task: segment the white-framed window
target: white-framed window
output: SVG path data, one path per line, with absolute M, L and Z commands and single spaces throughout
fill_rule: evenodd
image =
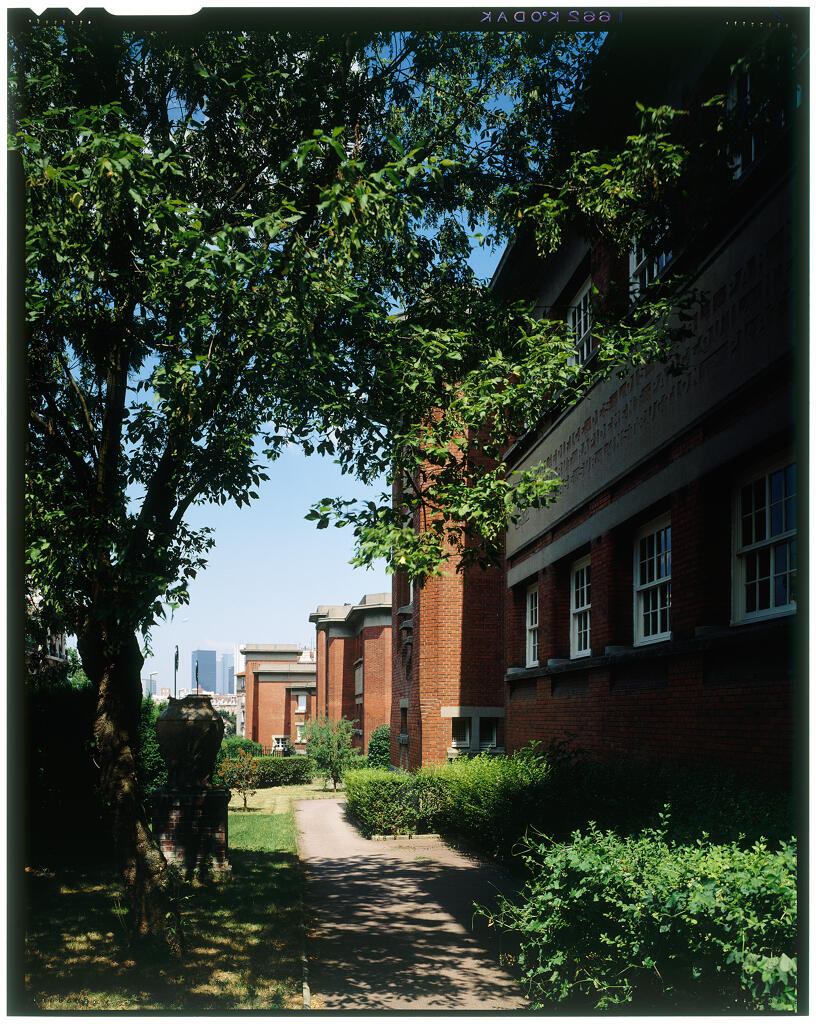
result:
M 735 505 L 734 621 L 744 621 L 788 614 L 797 608 L 797 479 L 796 464 L 792 461 L 755 476 L 744 483 L 737 490 Z
M 301 694 L 297 696 L 297 705 L 296 709 L 297 713 L 306 713 L 307 709 L 307 695 Z
M 497 744 L 497 719 L 494 717 L 479 717 L 479 748 L 483 751 L 491 748 L 495 748 Z
M 528 588 L 526 598 L 526 666 L 530 667 L 538 665 L 538 588 L 536 584 Z
M 582 287 L 571 304 L 569 311 L 569 324 L 575 336 L 575 362 L 582 365 L 588 361 L 594 353 L 596 348 L 592 334 L 592 312 L 591 297 L 592 291 L 591 282 L 589 278 Z
M 573 564 L 571 574 L 571 605 L 570 612 L 571 620 L 570 651 L 572 659 L 591 655 L 591 558 L 587 556 Z
M 662 247 L 659 251 L 647 251 L 639 239 L 635 239 L 629 254 L 629 265 L 630 287 L 633 300 L 639 298 L 650 285 L 654 283 L 661 275 L 672 256 L 672 251 L 666 247 Z
M 634 609 L 635 623 L 634 636 L 635 644 L 646 644 L 670 638 L 671 580 L 671 524 L 668 516 L 650 524 L 639 533 L 636 541 L 634 555 Z
M 471 744 L 471 717 L 454 717 L 452 720 L 452 747 L 457 748 L 465 748 L 469 749 Z
M 359 695 L 363 693 L 364 681 L 364 666 L 362 661 L 359 661 L 354 668 L 354 691 L 355 695 Z
M 757 156 L 757 141 L 751 125 L 754 116 L 751 76 L 749 68 L 742 68 L 735 71 L 730 80 L 726 95 L 726 111 L 732 126 L 734 138 L 729 146 L 729 156 L 733 179 L 738 180 L 753 165 Z
M 304 732 L 305 728 L 303 724 L 296 724 L 296 743 L 304 743 Z

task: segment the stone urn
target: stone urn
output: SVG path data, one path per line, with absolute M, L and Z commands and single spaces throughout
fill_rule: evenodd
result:
M 156 723 L 156 734 L 159 747 L 168 769 L 168 790 L 206 789 L 211 787 L 214 764 L 224 733 L 224 721 L 212 707 L 210 694 L 191 694 L 181 699 L 170 698 L 168 706 L 159 716 Z

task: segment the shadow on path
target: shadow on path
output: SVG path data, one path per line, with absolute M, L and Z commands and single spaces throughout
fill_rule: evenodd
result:
M 329 800 L 309 808 L 296 804 L 301 849 L 308 869 L 308 894 L 315 921 L 308 945 L 312 989 L 318 1008 L 353 1010 L 520 1010 L 527 1005 L 519 986 L 501 964 L 497 937 L 482 918 L 473 920 L 473 901 L 493 904 L 496 888 L 510 890 L 513 882 L 498 871 L 470 861 L 436 840 L 377 842 L 363 839 L 343 818 L 340 800 Z

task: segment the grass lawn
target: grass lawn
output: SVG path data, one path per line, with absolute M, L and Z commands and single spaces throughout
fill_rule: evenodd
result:
M 230 805 L 229 842 L 232 877 L 215 884 L 185 886 L 182 915 L 188 951 L 182 963 L 135 961 L 128 945 L 120 888 L 115 872 L 66 870 L 53 866 L 48 872 L 27 872 L 26 975 L 27 1011 L 209 1011 L 293 1009 L 301 1008 L 301 953 L 304 922 L 302 905 L 303 875 L 298 857 L 292 800 L 333 796 L 319 781 L 309 785 L 262 790 L 249 799 L 249 810 L 244 814 L 240 797 L 234 795 Z

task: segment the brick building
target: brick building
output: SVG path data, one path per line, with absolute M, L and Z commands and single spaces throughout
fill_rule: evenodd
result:
M 770 95 L 762 98 L 773 114 L 766 136 L 750 135 L 733 157 L 733 184 L 719 209 L 647 253 L 636 243 L 625 258 L 573 231 L 551 257 L 540 259 L 531 240 L 521 237 L 505 252 L 491 286 L 500 297 L 535 299 L 538 314 L 566 319 L 576 332 L 576 359 L 594 360 L 593 314 L 609 285 L 627 285 L 634 302 L 647 283 L 671 270 L 706 295 L 690 338 L 672 354 L 679 373 L 658 362 L 596 384 L 577 405 L 551 413 L 515 442 L 508 459 L 511 472 L 544 461 L 565 481 L 557 500 L 547 508 L 527 511 L 507 532 L 505 569 L 443 576 L 410 595 L 406 580 L 394 578 L 394 677 L 392 764 L 409 768 L 489 745 L 512 752 L 531 740 L 565 740 L 600 758 L 643 756 L 719 765 L 782 780 L 790 770 L 793 747 L 794 659 L 797 601 L 797 440 L 793 384 L 798 342 L 805 340 L 795 291 L 799 196 L 793 126 L 802 118 L 801 93 L 789 88 L 783 102 Z M 746 95 L 750 86 L 727 77 L 738 55 L 733 38 L 712 31 L 706 38 L 653 40 L 649 49 L 619 36 L 603 48 L 582 132 L 614 122 L 614 105 L 686 103 L 696 95 Z
M 265 749 L 280 750 L 291 748 L 298 752 L 305 752 L 303 725 L 316 716 L 316 671 L 315 652 L 294 645 L 276 644 L 245 644 L 240 651 L 246 661 L 244 671 L 236 676 L 239 688 L 239 720 L 243 719 L 243 735 L 261 744 Z
M 366 754 L 372 729 L 389 722 L 392 684 L 391 665 L 391 596 L 387 593 L 365 594 L 357 605 L 321 605 L 308 617 L 317 630 L 316 653 L 316 674 L 317 714 L 334 720 L 344 717 L 355 722 L 355 744 Z
M 486 570 L 473 567 L 459 573 L 447 567 L 442 576 L 427 579 L 421 587 L 412 587 L 404 574 L 395 574 L 393 588 L 393 694 L 391 714 L 392 765 L 412 769 L 427 763 L 440 763 L 463 752 L 475 752 L 488 747 L 500 753 L 505 746 L 503 669 L 504 653 L 503 593 L 505 575 L 500 567 Z

